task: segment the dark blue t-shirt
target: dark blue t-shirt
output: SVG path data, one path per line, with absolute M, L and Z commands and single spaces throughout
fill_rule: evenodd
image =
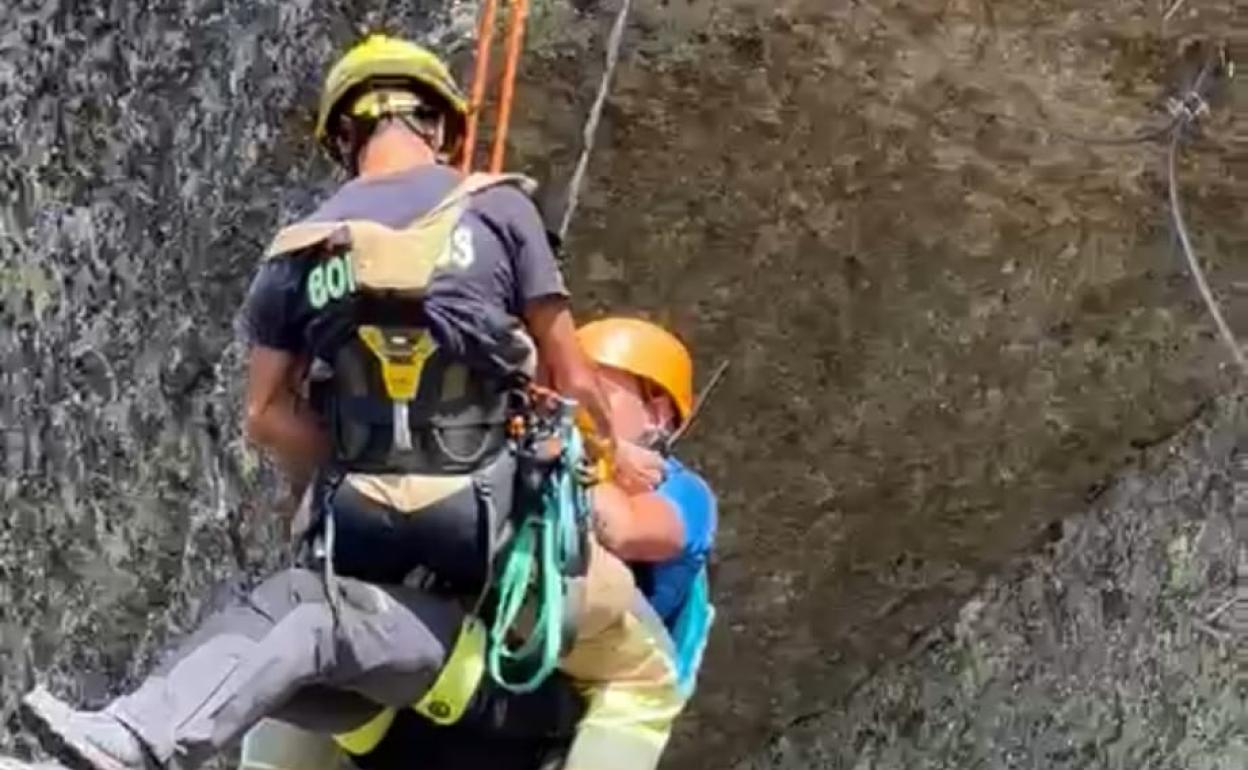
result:
M 423 305 L 435 337 L 444 348 L 472 359 L 476 353 L 491 357 L 501 348 L 515 350 L 514 342 L 507 339 L 530 302 L 550 296 L 567 297 L 567 291 L 533 200 L 514 186 L 505 183 L 474 195 L 452 238 L 453 258 L 435 271 Z M 298 253 L 265 261 L 256 274 L 235 325 L 246 342 L 294 353 L 303 352 L 305 331 L 317 312 L 306 298 L 308 277 L 316 262 Z M 428 166 L 397 174 L 349 181 L 304 221 L 311 222 L 366 219 L 397 229 L 409 224 L 436 205 L 462 179 L 456 171 L 444 166 Z

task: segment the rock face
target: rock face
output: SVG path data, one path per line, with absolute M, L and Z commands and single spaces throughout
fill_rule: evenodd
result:
M 1208 750 L 1234 705 L 1217 632 L 1208 615 L 1228 588 L 1229 508 L 1189 490 L 1226 474 L 1230 451 L 1183 443 L 1168 467 L 1152 459 L 1053 546 L 1059 557 L 965 597 L 1093 499 L 1123 462 L 1187 424 L 1230 385 L 1219 346 L 1174 248 L 1166 220 L 1164 142 L 1105 144 L 1083 139 L 1130 135 L 1168 120 L 1164 101 L 1189 74 L 1183 44 L 1244 35 L 1233 0 L 1184 5 L 1165 21 L 1158 3 L 1126 2 L 1103 8 L 1068 0 L 1015 4 L 748 0 L 669 3 L 639 0 L 571 242 L 568 270 L 583 317 L 607 310 L 645 313 L 674 326 L 693 346 L 704 369 L 727 357 L 735 368 L 686 449 L 721 493 L 724 522 L 715 586 L 722 607 L 702 689 L 672 754 L 672 766 L 721 766 L 757 750 L 775 732 L 802 723 L 781 761 L 896 766 L 949 736 L 948 758 L 1095 767 L 1157 763 L 1097 731 L 1140 730 L 1162 754 L 1218 766 Z M 382 23 L 463 53 L 475 3 L 230 0 L 94 4 L 9 1 L 0 14 L 0 706 L 7 717 L 34 676 L 91 705 L 132 683 L 203 608 L 214 586 L 244 581 L 282 561 L 275 477 L 238 438 L 238 351 L 230 321 L 266 238 L 337 182 L 309 141 L 318 77 L 363 25 Z M 596 88 L 611 3 L 535 2 L 511 158 L 558 193 L 579 149 L 581 123 Z M 1235 328 L 1248 330 L 1230 256 L 1245 248 L 1243 140 L 1231 118 L 1246 96 L 1241 86 L 1222 90 L 1180 165 L 1188 221 Z M 1209 716 L 1178 720 L 1178 677 L 1187 677 Z M 1157 661 L 1156 681 L 1114 690 L 1139 658 Z M 958 606 L 969 607 L 948 639 L 930 630 Z M 933 648 L 899 667 L 882 667 L 919 641 Z M 1182 563 L 1188 577 L 1149 575 L 1155 565 Z M 28 741 L 15 725 L 2 744 L 21 749 Z M 1172 696 L 1145 709 L 1158 688 Z
M 284 557 L 282 534 L 271 512 L 279 484 L 238 436 L 240 352 L 233 343 L 232 318 L 263 248 L 277 226 L 307 208 L 336 181 L 310 141 L 319 80 L 328 62 L 357 36 L 357 26 L 375 23 L 380 7 L 249 1 L 152 4 L 6 3 L 0 14 L 0 295 L 0 474 L 4 524 L 0 534 L 0 658 L 5 716 L 36 674 L 87 703 L 98 703 L 148 669 L 156 652 L 191 625 L 211 587 L 270 569 Z M 433 38 L 462 40 L 473 11 L 452 3 L 393 2 L 385 20 Z
M 1040 552 L 993 579 L 951 619 L 918 641 L 906 661 L 886 666 L 840 707 L 807 715 L 758 755 L 735 766 L 735 770 L 798 768 L 1084 768 L 1175 767 L 1231 770 L 1248 763 L 1248 747 L 1241 730 L 1246 711 L 1235 662 L 1248 629 L 1248 600 L 1241 585 L 1248 574 L 1248 475 L 1243 404 L 1225 403 L 1181 437 L 1144 456 L 1098 500 L 1092 511 L 1053 528 L 1053 541 Z

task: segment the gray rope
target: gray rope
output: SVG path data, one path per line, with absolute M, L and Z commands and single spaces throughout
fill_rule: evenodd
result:
M 1163 25 L 1169 21 L 1182 7 L 1185 4 L 1186 0 L 1176 0 L 1165 13 L 1162 19 Z
M 1201 91 L 1216 67 L 1211 59 L 1204 66 L 1189 89 L 1179 98 L 1172 99 L 1168 106 L 1177 123 L 1173 131 L 1168 156 L 1168 176 L 1169 198 L 1172 218 L 1180 246 L 1196 286 L 1218 330 L 1222 340 L 1229 349 L 1234 360 L 1244 375 L 1248 377 L 1248 359 L 1223 314 L 1220 306 L 1208 284 L 1205 274 L 1195 254 L 1181 208 L 1177 177 L 1177 160 L 1184 131 L 1208 111 L 1208 106 Z
M 574 172 L 567 189 L 567 203 L 557 232 L 560 241 L 566 240 L 568 230 L 579 201 L 579 196 L 595 141 L 597 131 L 616 65 L 617 65 L 624 32 L 631 7 L 631 0 L 623 0 L 616 16 L 608 43 L 605 68 L 594 103 L 582 132 L 582 149 Z
M 1176 232 L 1190 271 L 1205 304 L 1217 327 L 1223 341 L 1230 350 L 1232 356 L 1244 374 L 1248 377 L 1248 358 L 1239 344 L 1208 284 L 1204 273 L 1195 255 L 1181 209 L 1178 189 L 1176 165 L 1183 129 L 1195 117 L 1185 119 L 1180 127 L 1176 128 L 1170 145 L 1168 169 L 1170 206 Z
M 1229 348 L 1233 358 L 1244 374 L 1248 377 L 1248 357 L 1238 342 L 1209 286 L 1205 275 L 1195 254 L 1181 209 L 1177 178 L 1177 159 L 1184 131 L 1210 110 L 1202 92 L 1216 67 L 1212 58 L 1202 68 L 1188 89 L 1179 97 L 1171 99 L 1167 104 L 1172 119 L 1162 127 L 1147 130 L 1131 136 L 1115 138 L 1083 137 L 1057 129 L 1050 129 L 1061 135 L 1091 144 L 1124 145 L 1147 142 L 1169 134 L 1171 139 L 1168 156 L 1168 183 L 1171 214 L 1178 240 L 1193 279 L 1225 345 Z M 1181 0 L 1171 10 L 1171 14 L 1182 4 Z M 1224 61 L 1224 66 L 1233 66 Z
M 327 508 L 324 514 L 324 536 L 323 579 L 330 609 L 336 627 L 341 623 L 341 601 L 336 573 L 333 562 L 336 543 L 336 528 L 332 508 Z

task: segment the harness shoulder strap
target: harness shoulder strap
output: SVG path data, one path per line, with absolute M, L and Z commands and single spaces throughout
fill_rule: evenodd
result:
M 353 278 L 360 285 L 378 289 L 421 290 L 427 285 L 472 195 L 503 184 L 513 184 L 530 196 L 536 188 L 536 182 L 525 175 L 473 173 L 464 178 L 433 207 L 405 227 L 397 230 L 373 221 L 358 219 L 326 222 L 296 223 L 280 230 L 264 254 L 264 259 L 299 253 L 337 236 L 344 236 L 351 246 L 350 256 Z
M 380 289 L 423 290 L 449 247 L 454 233 L 473 195 L 503 184 L 514 184 L 527 191 L 533 188 L 532 181 L 521 175 L 472 174 L 465 178 L 436 205 L 404 228 L 396 231 L 373 222 L 350 222 L 354 276 L 360 285 Z
M 525 175 L 516 173 L 496 174 L 476 172 L 465 177 L 429 212 L 416 220 L 413 225 L 419 224 L 421 220 L 437 215 L 447 208 L 463 206 L 472 196 L 491 188 L 506 184 L 514 185 L 527 195 L 531 195 L 538 189 L 536 181 Z
M 279 231 L 263 254 L 262 259 L 267 260 L 280 256 L 301 251 L 328 239 L 347 225 L 342 222 L 335 221 L 331 222 L 299 223 L 287 226 Z

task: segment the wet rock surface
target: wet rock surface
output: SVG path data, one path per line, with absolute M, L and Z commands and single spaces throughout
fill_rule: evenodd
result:
M 1247 25 L 1233 0 L 1186 5 L 1163 25 L 1160 4 L 853 2 L 638 2 L 572 239 L 568 269 L 581 312 L 640 311 L 672 325 L 692 343 L 704 371 L 725 357 L 735 369 L 686 448 L 721 493 L 725 523 L 715 582 L 722 609 L 700 694 L 672 751 L 673 767 L 727 766 L 787 729 L 774 760 L 784 766 L 1121 766 L 1218 766 L 1243 748 L 1225 728 L 1235 713 L 1223 615 L 1207 620 L 1233 580 L 1228 482 L 1238 417 L 1212 400 L 1230 386 L 1221 351 L 1173 245 L 1165 216 L 1163 144 L 1104 145 L 1074 135 L 1124 136 L 1166 120 L 1165 101 L 1184 77 L 1182 44 L 1204 38 L 1241 43 Z M 362 25 L 381 21 L 465 53 L 474 3 L 189 0 L 94 4 L 12 1 L 0 9 L 0 710 L 7 720 L 34 677 L 92 706 L 132 684 L 219 593 L 270 569 L 284 559 L 277 478 L 238 438 L 238 351 L 230 321 L 266 238 L 336 183 L 309 140 L 319 75 Z M 581 122 L 596 89 L 611 3 L 535 3 L 512 158 L 558 194 L 579 149 Z M 1239 285 L 1246 239 L 1242 85 L 1222 92 L 1181 164 L 1187 217 L 1235 328 L 1248 331 Z M 1107 478 L 1200 415 L 1211 438 L 1183 441 L 1111 485 Z M 25 753 L 30 742 L 12 718 L 0 745 Z M 1030 566 L 1007 566 L 1062 532 Z M 1154 571 L 1179 559 L 1188 578 Z M 1062 525 L 1095 499 L 1091 518 Z M 1148 660 L 1146 682 L 1123 681 Z

